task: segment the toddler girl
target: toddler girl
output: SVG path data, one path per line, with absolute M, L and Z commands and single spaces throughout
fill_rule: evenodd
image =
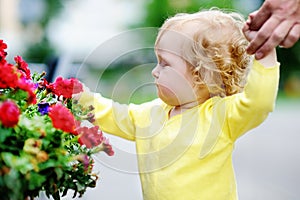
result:
M 279 71 L 275 49 L 263 59 L 252 61 L 250 56 L 245 53 L 248 42 L 243 33 L 242 28 L 245 22 L 239 14 L 226 12 L 214 9 L 190 14 L 179 14 L 165 21 L 158 34 L 155 47 L 158 64 L 152 71 L 157 87 L 159 98 L 139 105 L 121 105 L 96 93 L 92 93 L 86 87 L 78 102 L 85 106 L 93 105 L 95 109 L 95 124 L 100 126 L 103 131 L 130 140 L 135 141 L 136 145 L 139 169 L 144 200 L 180 200 L 184 199 L 193 200 L 233 200 L 237 199 L 236 185 L 232 163 L 232 153 L 236 139 L 251 129 L 261 124 L 273 109 L 278 87 Z M 248 33 L 249 38 L 256 33 Z

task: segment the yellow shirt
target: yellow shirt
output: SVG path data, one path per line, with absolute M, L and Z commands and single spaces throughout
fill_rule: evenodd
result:
M 248 81 L 243 92 L 238 94 L 223 98 L 217 97 L 211 98 L 202 104 L 186 111 L 169 119 L 168 114 L 172 107 L 167 105 L 159 99 L 139 105 L 122 105 L 105 98 L 100 95 L 88 91 L 84 92 L 80 99 L 80 104 L 88 106 L 92 104 L 95 108 L 96 124 L 104 131 L 136 142 L 139 169 L 144 199 L 149 200 L 236 200 L 237 198 L 236 184 L 232 162 L 232 153 L 236 139 L 246 132 L 262 123 L 274 107 L 278 87 L 279 73 L 279 66 L 268 68 L 263 67 L 259 62 L 254 61 L 253 66 L 248 76 Z

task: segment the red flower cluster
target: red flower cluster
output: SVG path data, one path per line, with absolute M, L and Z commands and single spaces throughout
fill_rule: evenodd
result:
M 49 85 L 48 88 L 55 94 L 59 96 L 62 96 L 66 98 L 72 98 L 72 95 L 75 94 L 82 92 L 83 90 L 82 84 L 76 79 L 75 78 L 65 79 L 61 78 L 63 77 L 58 77 L 55 82 Z
M 97 147 L 99 151 L 104 151 L 106 154 L 110 156 L 114 155 L 114 152 L 107 138 L 103 136 L 103 132 L 100 130 L 98 126 L 94 126 L 90 128 L 84 126 L 82 127 L 80 126 L 80 122 L 75 120 L 75 119 L 72 113 L 65 107 L 62 104 L 58 103 L 51 107 L 49 112 L 48 114 L 52 121 L 54 127 L 63 131 L 71 133 L 75 135 L 78 135 L 78 140 L 79 144 L 84 145 L 88 148 L 90 149 L 96 147 Z
M 90 128 L 86 127 L 80 127 L 76 129 L 76 131 L 79 136 L 78 142 L 82 145 L 84 145 L 88 148 L 92 148 L 100 145 L 99 149 L 100 148 L 110 156 L 114 155 L 114 152 L 111 145 L 109 144 L 109 140 L 103 136 L 103 132 L 101 130 L 100 131 L 98 126 L 95 126 Z
M 110 146 L 109 141 L 108 139 L 104 137 L 102 132 L 97 125 L 90 128 L 86 127 L 80 127 L 80 122 L 76 121 L 73 115 L 70 111 L 69 109 L 68 109 L 60 103 L 57 103 L 51 107 L 49 112 L 48 114 L 52 121 L 54 127 L 63 131 L 71 133 L 75 135 L 78 135 L 78 141 L 81 145 L 85 145 L 86 147 L 90 149 L 96 147 L 100 150 L 105 152 L 110 156 L 114 155 L 114 152 L 111 145 Z
M 76 127 L 75 123 L 75 119 L 73 115 L 68 108 L 67 108 L 60 103 L 57 103 L 51 107 L 49 113 L 48 113 L 50 118 L 51 118 L 53 125 L 56 128 L 66 132 L 73 133 L 75 132 L 75 127 Z
M 13 93 L 18 90 L 26 91 L 28 95 L 26 99 L 28 104 L 36 104 L 37 102 L 35 92 L 39 89 L 47 89 L 46 96 L 48 91 L 49 92 L 59 97 L 63 96 L 66 103 L 70 97 L 72 99 L 72 95 L 83 91 L 83 86 L 76 78 L 65 79 L 58 77 L 55 82 L 50 84 L 45 80 L 36 85 L 32 80 L 28 66 L 28 64 L 23 60 L 21 56 L 16 56 L 15 58 L 16 65 L 9 64 L 5 59 L 7 54 L 5 50 L 8 46 L 0 39 L 0 92 L 8 90 Z M 39 102 L 38 107 L 39 112 L 44 115 L 48 114 L 52 122 L 54 128 L 76 135 L 78 135 L 78 142 L 82 145 L 84 145 L 88 148 L 96 147 L 97 149 L 105 151 L 109 155 L 113 155 L 114 153 L 108 139 L 107 140 L 97 126 L 92 128 L 84 127 L 80 127 L 80 122 L 76 121 L 73 113 L 58 100 L 61 98 L 57 98 L 58 102 L 50 107 L 50 103 L 46 104 L 45 108 L 43 102 Z M 10 100 L 6 100 L 0 104 L 0 123 L 5 127 L 13 127 L 18 123 L 20 114 L 21 112 L 17 104 Z M 88 113 L 85 120 L 94 121 L 94 114 Z M 18 103 L 18 97 L 16 102 Z
M 7 54 L 4 50 L 8 47 L 7 46 L 3 41 L 4 40 L 0 40 L 0 89 L 4 89 L 8 88 L 15 89 L 20 89 L 26 91 L 28 94 L 27 100 L 29 104 L 35 104 L 36 102 L 36 97 L 34 92 L 36 88 L 35 87 L 34 83 L 31 81 L 30 72 L 28 65 L 22 58 L 21 56 L 17 56 L 15 57 L 16 65 L 13 65 L 9 63 L 5 60 Z
M 6 127 L 13 127 L 18 123 L 19 119 L 20 111 L 18 107 L 14 102 L 10 100 L 7 100 L 0 104 L 0 121 L 1 121 L 3 126 Z

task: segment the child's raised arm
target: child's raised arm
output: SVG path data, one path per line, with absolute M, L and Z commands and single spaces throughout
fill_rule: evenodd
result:
M 277 94 L 278 89 L 279 75 L 279 63 L 277 62 L 276 51 L 275 47 L 270 53 L 263 58 L 259 60 L 254 60 L 253 65 L 248 76 L 247 83 L 242 93 L 234 95 L 229 98 L 233 99 L 233 100 L 228 109 L 228 125 L 230 136 L 234 140 L 246 132 L 262 123 L 265 119 L 269 113 L 273 111 Z M 249 40 L 254 37 L 258 33 L 255 31 L 250 31 L 249 29 L 244 32 L 247 39 Z

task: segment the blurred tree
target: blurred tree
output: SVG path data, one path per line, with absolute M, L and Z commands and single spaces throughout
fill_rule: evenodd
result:
M 175 13 L 186 12 L 195 12 L 200 10 L 201 9 L 205 9 L 213 7 L 216 7 L 229 9 L 233 9 L 233 0 L 201 0 L 203 1 L 195 0 L 150 0 L 146 6 L 146 12 L 144 20 L 138 24 L 139 28 L 140 26 L 147 27 L 160 27 L 164 21 L 166 19 L 170 16 L 174 15 Z
M 300 80 L 300 43 L 299 41 L 291 48 L 287 49 L 281 48 L 277 48 L 278 60 L 281 64 L 280 77 L 281 75 L 280 88 L 280 89 L 289 90 L 284 92 L 288 93 L 300 93 L 300 88 L 290 88 L 287 86 L 287 82 L 289 85 L 294 85 L 294 82 L 299 82 Z M 290 91 L 290 90 L 294 90 L 295 91 Z
M 46 77 L 48 81 L 52 81 L 54 73 L 57 67 L 57 64 L 59 59 L 59 55 L 57 55 L 55 46 L 52 45 L 49 39 L 46 31 L 48 26 L 52 19 L 58 15 L 62 11 L 64 4 L 67 0 L 20 0 L 19 9 L 21 21 L 24 27 L 24 30 L 30 31 L 29 38 L 25 51 L 23 55 L 24 59 L 28 62 L 35 63 L 42 63 L 46 64 L 47 68 L 47 73 Z
M 50 58 L 55 55 L 55 47 L 52 46 L 45 31 L 51 19 L 59 14 L 63 7 L 64 0 L 43 0 L 37 2 L 33 0 L 21 0 L 20 5 L 20 12 L 24 14 L 21 20 L 25 28 L 34 24 L 38 26 L 37 29 L 41 30 L 41 34 L 38 39 L 29 43 L 24 54 L 24 58 L 29 62 L 45 63 Z M 39 8 L 43 10 L 43 11 L 39 13 L 39 16 L 30 16 L 30 9 L 36 10 L 36 6 L 35 2 L 40 4 Z

